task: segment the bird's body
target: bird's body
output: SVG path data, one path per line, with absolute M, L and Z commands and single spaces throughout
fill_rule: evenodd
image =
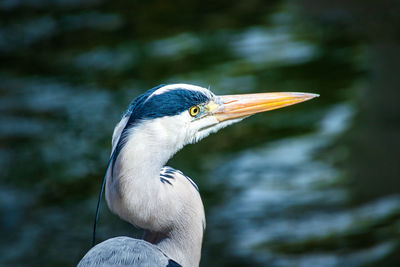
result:
M 205 218 L 203 206 L 198 189 L 192 180 L 181 172 L 169 167 L 164 166 L 170 158 L 186 144 L 197 142 L 211 133 L 215 132 L 252 114 L 301 102 L 312 98 L 317 95 L 296 93 L 278 93 L 224 96 L 217 96 L 207 89 L 187 84 L 174 84 L 156 87 L 135 99 L 114 130 L 111 156 L 106 175 L 106 198 L 109 208 L 122 219 L 145 230 L 143 241 L 125 237 L 110 239 L 99 244 L 91 249 L 80 262 L 78 266 L 110 266 L 118 262 L 125 262 L 133 266 L 177 266 L 198 266 L 200 261 L 202 241 L 205 228 Z
M 176 267 L 180 267 L 182 266 L 170 259 L 158 248 L 147 241 L 122 236 L 109 239 L 98 245 L 88 252 L 88 254 L 82 260 L 79 265 L 82 266 L 101 266 L 105 267 L 124 266 L 131 266 L 152 267 L 157 266 Z

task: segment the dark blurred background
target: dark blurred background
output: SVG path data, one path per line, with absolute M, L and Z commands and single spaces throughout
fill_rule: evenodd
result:
M 0 0 L 0 7 L 0 266 L 74 266 L 90 247 L 92 226 L 97 196 L 110 151 L 112 130 L 131 100 L 146 90 L 161 83 L 184 82 L 211 88 L 216 94 L 274 91 L 301 91 L 319 93 L 322 97 L 293 107 L 254 116 L 178 153 L 169 164 L 194 178 L 200 189 L 207 215 L 207 229 L 203 247 L 202 266 L 400 266 L 400 106 L 399 101 L 400 65 L 400 1 L 339 0 L 267 1 L 140 1 L 70 0 Z M 110 213 L 104 204 L 100 219 L 98 233 L 100 241 L 119 235 L 141 236 L 140 232 Z

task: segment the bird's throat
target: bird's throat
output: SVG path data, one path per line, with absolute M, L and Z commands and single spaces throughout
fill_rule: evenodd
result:
M 108 174 L 106 188 L 106 197 L 109 208 L 122 219 L 140 228 L 145 229 L 144 239 L 157 246 L 169 257 L 184 266 L 199 266 L 203 234 L 204 210 L 199 194 L 186 177 L 179 172 L 167 183 L 163 183 L 160 179 L 160 171 L 163 166 L 176 151 L 167 144 L 160 144 L 156 139 L 148 140 L 152 136 L 140 134 L 138 130 L 138 134 L 128 140 L 116 159 L 113 174 Z

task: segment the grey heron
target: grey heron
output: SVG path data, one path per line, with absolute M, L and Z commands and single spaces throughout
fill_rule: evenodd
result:
M 205 229 L 205 217 L 203 204 L 196 184 L 181 172 L 165 165 L 174 154 L 187 144 L 194 143 L 223 128 L 256 113 L 284 107 L 314 98 L 317 94 L 287 92 L 232 95 L 216 95 L 206 88 L 185 84 L 172 84 L 159 86 L 148 91 L 133 101 L 114 130 L 112 141 L 112 151 L 105 177 L 106 181 L 106 200 L 110 210 L 124 220 L 146 231 L 142 240 L 125 237 L 117 237 L 109 239 L 95 246 L 83 257 L 77 266 L 183 266 L 188 267 L 199 266 L 203 236 Z

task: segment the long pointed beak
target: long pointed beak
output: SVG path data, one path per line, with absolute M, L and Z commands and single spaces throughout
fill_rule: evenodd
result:
M 303 102 L 319 96 L 319 94 L 291 92 L 278 92 L 276 93 L 262 93 L 252 94 L 228 95 L 218 96 L 218 100 L 216 101 L 216 105 L 213 112 L 215 117 L 221 122 L 227 120 L 241 118 L 262 112 L 281 108 Z

